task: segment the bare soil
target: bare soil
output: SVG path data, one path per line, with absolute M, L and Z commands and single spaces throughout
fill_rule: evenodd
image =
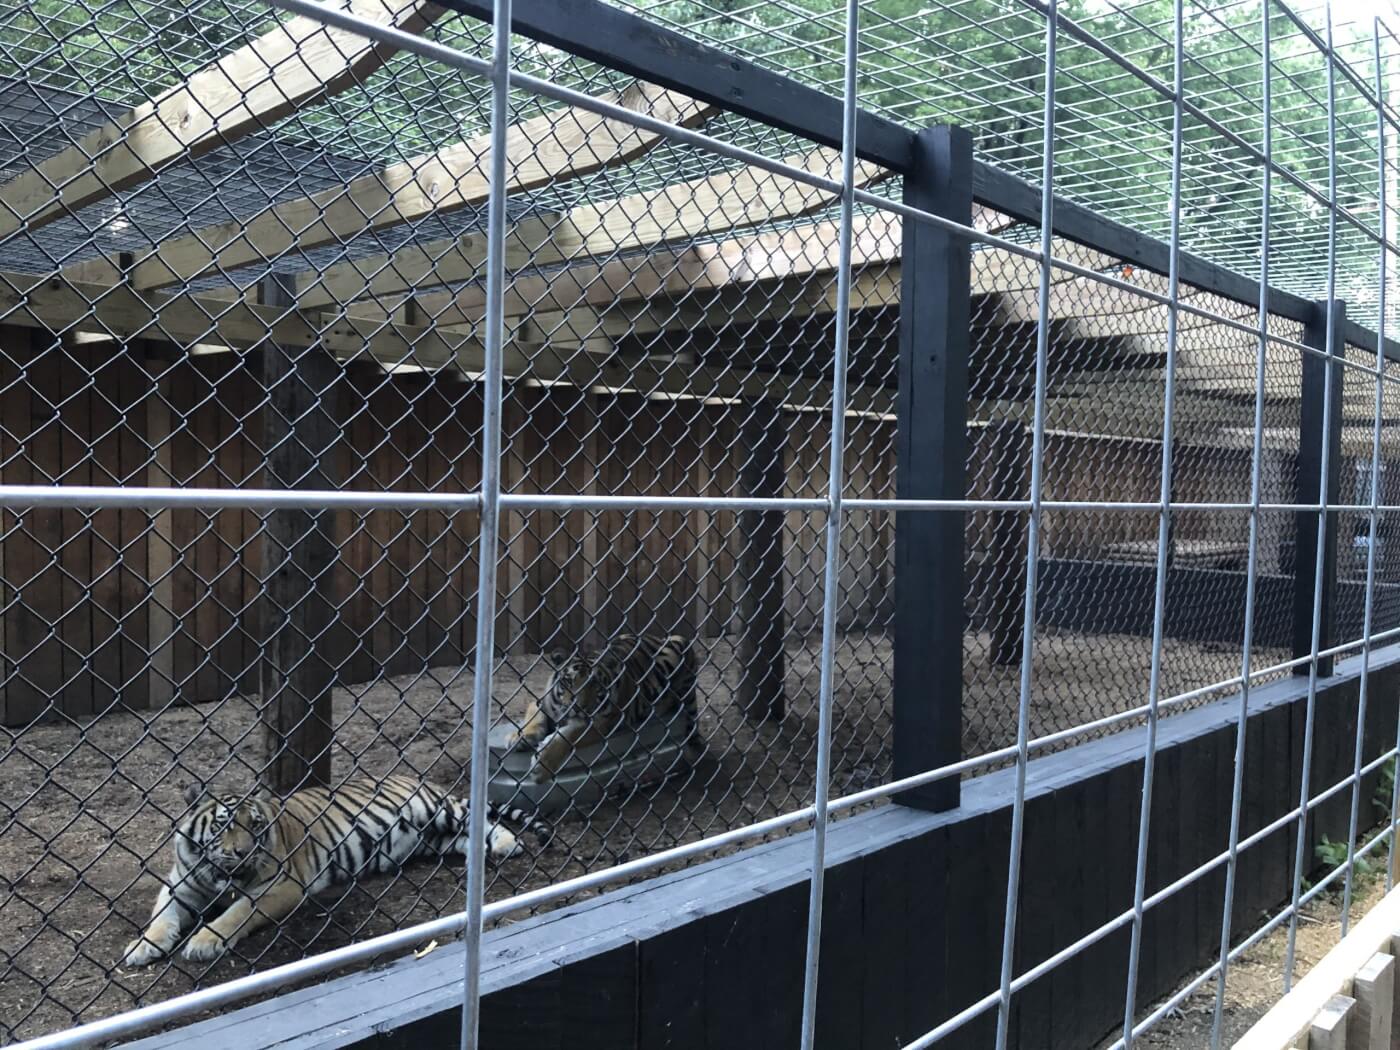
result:
M 116 964 L 148 913 L 173 823 L 183 809 L 183 787 L 195 780 L 245 790 L 264 757 L 254 701 L 234 697 L 222 703 L 138 713 L 113 712 L 93 722 L 37 725 L 0 743 L 0 963 L 0 1042 L 32 1037 L 461 909 L 461 865 L 424 865 L 309 903 L 276 931 L 261 931 L 212 968 L 176 960 L 141 971 L 121 971 Z M 741 672 L 728 641 L 709 642 L 700 680 L 701 722 L 709 757 L 692 772 L 659 788 L 564 818 L 547 848 L 513 858 L 494 870 L 487 897 L 493 900 L 797 808 L 813 798 L 819 648 L 814 640 L 789 646 L 785 719 L 757 726 L 745 720 L 731 699 Z M 471 669 L 441 669 L 336 691 L 336 774 L 414 772 L 448 786 L 465 785 L 470 739 Z M 1145 697 L 1150 651 L 1145 638 L 1050 635 L 1038 640 L 1031 730 L 1034 736 L 1135 706 Z M 833 793 L 840 794 L 877 784 L 888 778 L 890 644 L 884 634 L 848 634 L 838 643 L 833 735 Z M 1019 671 L 987 663 L 985 638 L 968 638 L 964 754 L 984 753 L 1014 741 Z M 1167 694 L 1238 673 L 1236 650 L 1169 641 L 1164 666 Z M 496 676 L 497 716 L 519 719 L 531 695 L 543 691 L 548 674 L 542 662 L 507 659 Z
M 1283 921 L 1277 929 L 1229 965 L 1221 1029 L 1221 1046 L 1232 1046 L 1282 998 L 1287 939 L 1287 923 Z M 1163 1018 L 1136 1038 L 1134 1046 L 1167 1050 L 1193 1050 L 1210 1047 L 1218 985 L 1214 980 L 1205 982 Z M 1305 975 L 1340 941 L 1341 890 L 1321 894 L 1302 909 L 1295 947 L 1295 981 Z M 1358 876 L 1350 913 L 1353 925 L 1384 896 L 1384 880 L 1381 875 Z M 1101 1044 L 1098 1050 L 1107 1050 L 1117 1040 L 1117 1035 Z M 1239 931 L 1241 937 L 1250 931 Z

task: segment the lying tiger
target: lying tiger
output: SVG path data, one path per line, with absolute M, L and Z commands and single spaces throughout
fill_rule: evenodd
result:
M 193 786 L 185 795 L 191 809 L 176 827 L 173 868 L 159 893 L 147 928 L 125 949 L 125 966 L 144 966 L 169 953 L 212 905 L 231 894 L 233 903 L 190 936 L 181 954 L 193 961 L 214 960 L 263 925 L 284 919 L 308 896 L 367 874 L 397 872 L 409 859 L 467 852 L 468 804 L 433 785 L 411 777 L 395 775 L 382 779 L 354 778 L 335 791 L 314 787 L 294 793 L 282 804 L 268 796 L 218 796 Z M 518 851 L 516 836 L 501 823 L 503 813 L 488 805 L 487 848 L 489 857 L 503 859 Z M 549 833 L 548 826 L 514 809 L 504 816 L 528 827 L 543 840 Z
M 688 740 L 693 741 L 697 725 L 697 666 L 690 642 L 685 637 L 620 634 L 601 648 L 547 654 L 553 672 L 545 697 L 529 705 L 524 722 L 511 741 L 523 743 L 535 751 L 532 770 L 549 777 L 556 776 L 579 747 L 601 742 L 623 724 L 636 729 L 652 717 L 683 718 Z

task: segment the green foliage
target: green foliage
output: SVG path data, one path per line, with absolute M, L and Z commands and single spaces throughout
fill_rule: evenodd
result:
M 273 23 L 270 8 L 243 0 L 210 0 L 186 5 L 160 0 L 115 0 L 96 6 L 64 0 L 30 0 L 0 12 L 0 75 L 27 78 L 82 94 L 95 94 L 107 99 L 134 102 L 158 93 L 209 62 L 209 58 L 269 29 Z
M 1379 778 L 1372 797 L 1373 805 L 1385 815 L 1385 819 L 1389 821 L 1394 791 L 1396 772 L 1396 760 L 1393 756 L 1381 766 Z
M 1315 854 L 1319 862 L 1331 869 L 1335 869 L 1346 864 L 1348 855 L 1348 845 L 1344 842 L 1334 842 L 1324 835 L 1322 842 L 1315 847 Z M 1357 875 L 1369 875 L 1374 871 L 1374 867 L 1365 856 L 1356 856 L 1354 860 L 1354 869 Z

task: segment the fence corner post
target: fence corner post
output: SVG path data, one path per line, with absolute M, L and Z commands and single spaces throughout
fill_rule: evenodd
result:
M 898 499 L 966 498 L 971 249 L 968 238 L 905 218 L 902 230 L 896 473 Z M 961 511 L 898 511 L 895 522 L 895 585 L 893 695 L 893 776 L 898 779 L 950 764 L 961 758 L 965 576 L 965 514 Z M 904 176 L 904 203 L 968 226 L 972 224 L 972 138 L 966 129 L 942 126 L 922 130 L 916 137 L 913 170 Z M 952 777 L 895 795 L 897 803 L 937 812 L 959 805 L 959 779 Z
M 336 608 L 334 567 L 338 558 L 331 512 L 282 507 L 266 513 L 263 544 L 262 652 L 260 673 L 261 710 L 268 760 L 261 779 L 269 790 L 283 796 L 304 787 L 330 785 L 333 733 L 332 692 L 336 668 L 327 649 Z M 317 343 L 300 350 L 280 345 L 271 337 L 262 344 L 262 380 L 266 394 L 263 412 L 266 488 L 329 489 L 338 487 L 338 473 L 334 467 L 339 424 L 325 402 L 334 395 L 341 368 L 325 347 Z M 257 289 L 261 305 L 289 309 L 295 302 L 283 275 L 273 273 Z
M 1326 502 L 1330 507 L 1339 501 L 1343 404 L 1343 368 L 1340 362 L 1345 350 L 1346 303 L 1336 299 L 1331 314 L 1335 360 L 1330 363 L 1332 370 L 1331 403 L 1328 432 L 1324 435 L 1324 405 L 1328 361 L 1318 354 L 1302 351 L 1300 434 L 1297 487 L 1299 504 L 1316 504 L 1322 499 L 1321 478 L 1324 438 L 1328 449 Z M 1338 517 L 1334 510 L 1327 513 L 1321 582 L 1316 581 L 1319 513 L 1314 511 L 1298 511 L 1296 521 L 1295 574 L 1293 613 L 1293 658 L 1309 658 L 1312 650 L 1314 587 L 1321 587 L 1319 652 L 1336 644 Z M 1313 317 L 1304 327 L 1302 342 L 1321 351 L 1327 347 L 1329 314 L 1327 301 L 1315 302 Z M 1318 660 L 1318 676 L 1332 675 L 1335 659 L 1324 656 Z M 1307 663 L 1294 666 L 1295 675 L 1308 675 Z

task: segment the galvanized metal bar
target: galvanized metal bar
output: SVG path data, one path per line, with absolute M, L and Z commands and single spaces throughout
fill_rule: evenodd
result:
M 848 366 L 851 272 L 855 185 L 859 0 L 847 0 L 844 47 L 842 179 L 833 364 L 828 499 L 825 538 L 816 779 L 815 788 L 812 865 L 809 892 L 800 1042 L 801 1050 L 812 1050 L 815 1039 L 831 762 L 835 647 L 840 578 L 842 511 L 845 447 L 845 410 Z
M 1026 534 L 1026 574 L 1016 744 L 1015 785 L 1012 810 L 995 1050 L 1006 1050 L 1010 1033 L 1012 988 L 1024 829 L 1030 707 L 1033 672 L 1036 597 L 1038 577 L 1048 359 L 1051 285 L 1049 259 L 1053 233 L 1054 142 L 1057 57 L 1058 0 L 1050 0 L 1046 19 L 1042 162 L 1041 266 L 1039 287 L 1030 480 L 1030 504 Z
M 1176 1009 L 1180 1004 L 1219 972 L 1219 962 L 1212 965 L 1160 1004 L 1135 1028 L 1135 1034 L 1140 1034 Z M 1287 919 L 1296 917 L 1294 906 L 1290 904 L 1242 941 L 1232 948 L 1229 954 L 1232 962 L 1244 954 L 1270 934 Z M 1301 898 L 1299 906 L 1305 905 L 1330 889 L 1342 869 L 1338 868 L 1310 888 Z M 1390 838 L 1390 828 L 1385 828 L 1357 851 L 1357 856 L 1365 856 Z M 1107 1050 L 1122 1050 L 1122 1040 L 1110 1046 Z
M 1240 701 L 1236 728 L 1231 818 L 1222 912 L 1219 965 L 1212 1033 L 1212 1047 L 1218 1047 L 1220 1026 L 1228 977 L 1228 957 L 1230 924 L 1238 862 L 1238 842 L 1248 721 L 1257 573 L 1260 505 L 1262 493 L 1263 431 L 1268 343 L 1268 304 L 1272 182 L 1272 164 L 1266 160 L 1262 174 L 1258 339 L 1255 366 L 1254 423 L 1251 469 L 1251 501 L 1242 648 Z M 1261 0 L 1263 150 L 1267 159 L 1272 157 L 1272 74 L 1270 1 Z M 1131 1047 L 1132 1029 L 1131 1019 L 1124 1033 L 1125 1045 Z
M 1129 951 L 1125 990 L 1123 1033 L 1125 1042 L 1131 1048 L 1140 964 L 1155 769 L 1169 562 L 1172 534 L 1173 452 L 1178 344 L 1181 184 L 1184 120 L 1184 35 L 1182 1 L 1174 3 L 1173 52 L 1174 93 L 1171 161 L 1167 344 L 1163 399 L 1163 417 L 1157 542 L 1146 734 Z M 1253 572 L 1256 534 L 1251 529 L 1249 557 L 1250 573 L 1247 583 L 1246 610 L 1253 608 Z M 1244 691 L 1248 690 L 1249 670 L 1247 661 L 1242 672 Z M 1254 496 L 1258 497 L 1258 467 L 1256 461 Z M 1256 427 L 1256 445 L 1261 431 Z
M 1366 560 L 1360 677 L 1358 687 L 1357 718 L 1353 768 L 1355 779 L 1351 793 L 1342 906 L 1340 918 L 1340 935 L 1345 937 L 1349 929 L 1355 870 L 1355 847 L 1359 831 L 1361 788 L 1360 772 L 1363 763 L 1371 660 L 1379 513 L 1381 460 L 1381 424 L 1383 416 L 1384 385 L 1379 375 L 1375 381 L 1372 429 L 1370 496 L 1371 509 L 1368 513 L 1368 546 Z M 1383 236 L 1378 258 L 1377 368 L 1383 371 L 1385 367 L 1384 353 L 1386 249 Z M 1377 107 L 1378 203 L 1378 223 L 1383 233 L 1386 227 L 1384 156 L 1385 113 Z M 1329 69 L 1338 65 L 1331 44 L 1332 24 L 1329 16 L 1327 24 Z M 1375 37 L 1377 86 L 1380 87 L 1380 60 L 1377 33 Z M 1393 878 L 1394 864 L 1387 864 L 1387 880 Z
M 1116 931 L 1132 923 L 1138 911 L 1135 906 L 1120 913 L 1025 971 L 1012 982 L 1012 992 L 1018 991 Z M 904 1048 L 904 1050 L 926 1050 L 987 1011 L 999 1001 L 999 992 L 992 992 L 971 1004 Z M 1149 911 L 1226 863 L 1230 855 L 1228 849 L 1191 870 L 1147 898 L 1143 907 Z M 1297 810 L 1291 810 L 1238 843 L 1238 849 L 1244 850 L 1259 844 L 1296 818 Z M 1118 1039 L 1114 1046 L 1127 1048 L 1131 1041 L 1163 1014 L 1159 1008 Z M 1348 776 L 1310 802 L 1311 810 L 1353 783 L 1354 777 Z M 1220 970 L 1218 962 L 1213 964 L 1189 986 L 1193 991 Z M 1307 903 L 1340 873 L 1340 868 L 1307 893 L 1302 903 Z M 1362 771 L 1363 775 L 1370 773 L 1384 761 L 1400 752 L 1399 748 L 1380 757 Z M 1386 828 L 1360 852 L 1366 853 L 1390 832 Z M 1282 922 L 1282 913 L 1270 921 L 1269 929 Z M 1237 958 L 1244 948 L 1238 947 L 1230 951 L 1231 959 Z M 1252 935 L 1247 944 L 1254 944 L 1257 935 Z
M 467 923 L 464 911 L 211 987 L 55 1034 L 17 1044 L 15 1050 L 71 1050 L 104 1045 L 209 1010 L 220 1008 L 283 986 L 459 933 Z M 563 898 L 651 872 L 663 867 L 798 826 L 815 818 L 815 806 L 807 807 L 485 905 L 484 921 L 495 921 Z M 854 809 L 934 779 L 954 776 L 1014 757 L 1018 748 L 1012 746 L 914 777 L 841 796 L 828 802 L 832 814 Z M 1226 862 L 1229 852 L 1223 852 L 1146 899 L 1144 906 L 1149 909 Z M 1238 843 L 1239 850 L 1254 846 L 1299 817 L 1296 807 Z M 1308 813 L 1351 785 L 1351 775 L 1309 799 Z M 1392 748 L 1366 765 L 1360 773 L 1365 777 L 1400 753 L 1400 748 Z M 1098 929 L 1108 933 L 1131 920 L 1131 909 Z M 1339 869 L 1302 898 L 1305 904 L 1341 873 Z M 1036 739 L 1033 747 L 1063 742 L 1064 733 Z M 986 997 L 987 1007 L 999 1001 L 999 991 Z M 1268 928 L 1280 924 L 1287 915 L 1279 913 Z M 941 1036 L 951 1030 L 946 1024 L 937 1029 Z M 1134 1034 L 1140 1034 L 1145 1024 L 1138 1023 Z M 932 1044 L 920 1041 L 905 1049 Z M 1093 930 L 1083 944 L 1093 943 Z M 1019 977 L 1013 988 L 1024 986 Z M 1206 973 L 1216 973 L 1216 963 Z M 1378 838 L 1389 836 L 1389 827 Z
M 1329 486 L 1333 397 L 1335 342 L 1337 326 L 1334 322 L 1336 269 L 1336 212 L 1329 209 L 1326 318 L 1326 361 L 1322 413 L 1322 440 L 1319 452 L 1319 501 L 1324 509 L 1319 510 L 1314 568 L 1314 593 L 1311 630 L 1311 652 L 1308 664 L 1308 692 L 1305 719 L 1300 794 L 1300 808 L 1305 812 L 1310 791 L 1323 611 L 1323 590 L 1326 564 Z M 1300 816 L 1296 834 L 1293 880 L 1283 978 L 1285 992 L 1291 989 L 1295 965 L 1298 916 L 1297 906 L 1301 896 L 1307 849 L 1307 824 L 1305 816 Z M 1329 144 L 1335 146 L 1335 77 L 1331 61 L 1327 67 Z M 1329 152 L 1329 185 L 1333 199 L 1336 195 L 1336 158 L 1334 149 Z M 1329 0 L 1326 6 L 1329 27 L 1332 18 Z M 1217 1009 L 1215 1028 L 1219 1028 L 1221 1011 Z
M 301 509 L 431 511 L 450 513 L 479 510 L 482 500 L 480 492 L 444 493 L 384 491 L 286 490 L 248 488 L 228 489 L 152 486 L 0 485 L 0 508 L 144 509 L 231 509 L 266 510 L 293 507 Z M 499 507 L 515 510 L 569 511 L 574 510 L 776 510 L 824 512 L 828 505 L 825 497 L 625 496 L 515 492 L 501 492 Z M 845 509 L 879 513 L 905 511 L 1029 510 L 1031 500 L 918 499 L 845 498 Z M 1105 511 L 1157 512 L 1160 501 L 1043 499 L 1040 506 L 1047 510 L 1097 513 Z M 1172 501 L 1172 508 L 1210 514 L 1239 514 L 1253 509 L 1249 502 Z M 1324 507 L 1318 502 L 1260 502 L 1259 509 L 1265 512 L 1320 512 Z M 1327 503 L 1328 512 L 1370 513 L 1370 503 Z M 1400 504 L 1378 504 L 1380 514 L 1400 513 Z
M 501 434 L 503 377 L 507 138 L 511 117 L 511 0 L 494 0 L 491 71 L 491 151 L 489 173 L 487 286 L 485 326 L 485 371 L 482 434 L 482 468 L 474 679 L 473 688 L 468 842 L 464 942 L 464 969 L 461 1050 L 477 1050 L 479 1035 L 481 956 L 485 886 L 486 825 L 490 726 L 495 647 L 502 447 Z
M 1377 147 L 1377 187 L 1381 226 L 1384 230 L 1388 217 L 1385 121 L 1378 116 Z M 1383 349 L 1385 342 L 1386 292 L 1388 252 L 1383 246 L 1379 251 L 1378 268 L 1377 345 L 1383 367 Z M 1377 16 L 1372 23 L 1376 97 L 1383 99 L 1385 86 L 1380 38 L 1381 19 Z M 1400 776 L 1393 776 L 1389 813 L 1389 828 L 1393 855 L 1400 830 Z M 1394 889 L 1396 865 L 1393 861 L 1386 865 L 1385 883 L 1387 893 Z M 1373 515 L 1372 524 L 1371 547 L 1373 552 L 1376 544 L 1375 525 L 1377 520 Z M 1400 754 L 1400 721 L 1398 721 L 1395 751 Z M 1378 404 L 1376 412 L 1377 426 L 1381 417 L 1382 406 Z M 1373 487 L 1373 504 L 1379 507 L 1376 491 Z M 1366 634 L 1370 640 L 1370 630 Z
M 1190 115 L 1220 136 L 1251 159 L 1270 167 L 1297 189 L 1319 204 L 1340 215 L 1355 229 L 1372 242 L 1386 243 L 1366 223 L 1338 204 L 1334 196 L 1323 193 L 1289 168 L 1277 164 L 1261 150 L 1196 104 L 1187 102 L 1186 108 Z M 1067 35 L 1105 57 L 1164 99 L 1172 101 L 1175 93 L 1153 75 L 1109 45 L 1099 40 L 1076 23 L 1066 18 L 1064 28 Z M 1049 6 L 1046 0 L 1017 0 L 1022 6 L 1043 14 Z

